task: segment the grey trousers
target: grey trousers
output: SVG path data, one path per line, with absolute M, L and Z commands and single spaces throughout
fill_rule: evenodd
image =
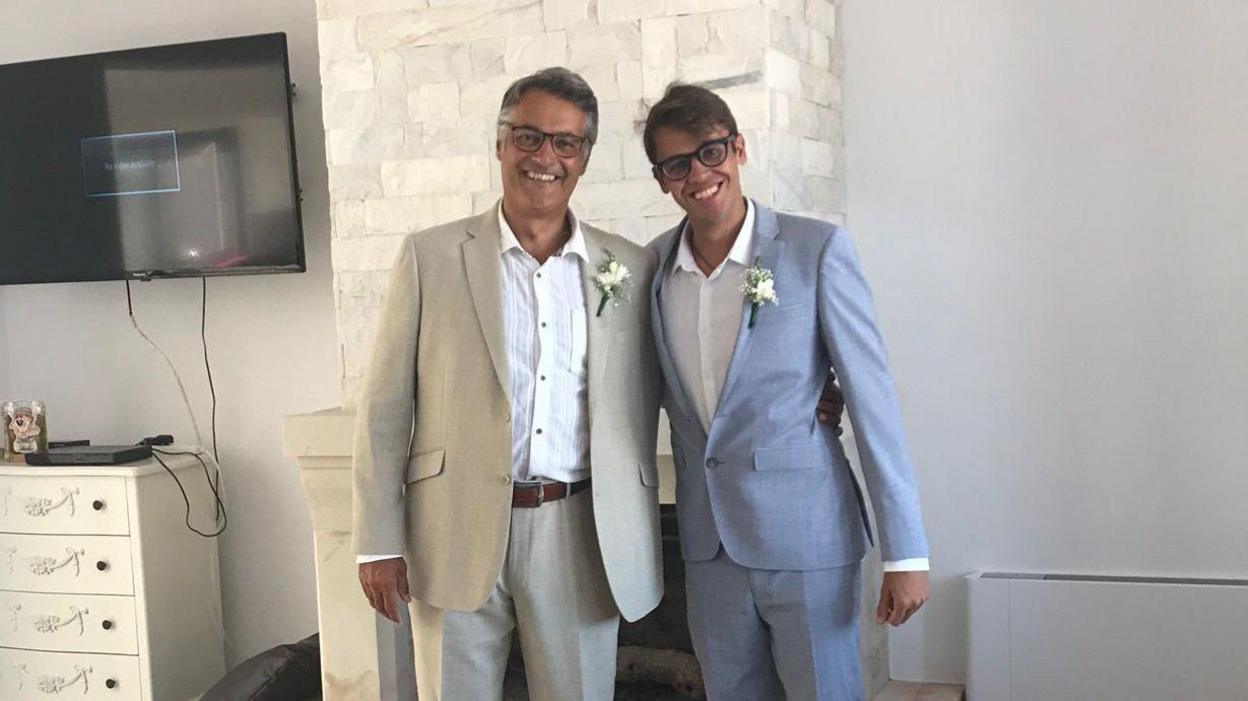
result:
M 709 561 L 685 562 L 689 625 L 710 701 L 859 701 L 863 695 L 858 638 L 859 591 L 861 584 L 861 564 L 813 571 L 766 570 L 748 568 L 733 561 L 721 547 L 716 557 Z
M 608 586 L 594 526 L 591 490 L 532 508 L 513 508 L 507 554 L 500 576 L 483 607 L 469 613 L 440 609 L 414 599 L 410 605 L 418 691 L 420 701 L 496 701 L 501 699 L 503 678 L 513 632 L 519 633 L 531 701 L 604 701 L 613 698 L 619 616 Z

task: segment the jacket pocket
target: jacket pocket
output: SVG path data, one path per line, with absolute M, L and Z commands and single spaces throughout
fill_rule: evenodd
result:
M 757 449 L 754 454 L 754 466 L 757 471 L 778 470 L 798 470 L 818 468 L 827 458 L 818 450 L 818 446 L 814 444 L 807 445 Z
M 411 457 L 409 460 L 405 476 L 405 483 L 411 483 L 440 474 L 444 469 L 445 449 L 436 449 Z
M 638 464 L 639 470 L 640 480 L 643 486 L 648 487 L 657 488 L 659 485 L 658 471 L 656 463 L 652 462 L 644 462 Z

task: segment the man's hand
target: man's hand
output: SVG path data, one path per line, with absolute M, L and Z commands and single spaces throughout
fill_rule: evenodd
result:
M 829 371 L 822 393 L 817 404 L 817 417 L 820 422 L 829 425 L 837 436 L 842 435 L 841 417 L 844 409 L 844 401 L 842 393 L 836 382 L 835 372 Z
M 930 595 L 928 571 L 898 571 L 884 573 L 882 589 L 876 615 L 877 624 L 889 623 L 895 627 L 905 623 L 928 599 Z
M 376 611 L 395 623 L 400 623 L 398 599 L 406 603 L 412 601 L 408 589 L 407 571 L 405 560 L 400 557 L 358 564 L 359 577 L 363 590 L 371 605 Z

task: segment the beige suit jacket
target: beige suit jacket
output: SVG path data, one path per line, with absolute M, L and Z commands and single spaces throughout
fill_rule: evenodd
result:
M 472 611 L 483 604 L 501 571 L 509 533 L 512 465 L 508 370 L 502 316 L 500 273 L 500 235 L 496 207 L 483 213 L 413 234 L 404 241 L 391 277 L 366 383 L 359 401 L 354 450 L 354 549 L 361 554 L 406 552 L 411 594 L 434 607 Z M 583 292 L 588 313 L 588 393 L 592 490 L 597 535 L 611 591 L 622 617 L 634 621 L 655 608 L 662 595 L 662 563 L 659 530 L 655 450 L 660 383 L 647 294 L 657 264 L 653 253 L 621 237 L 582 224 L 590 262 L 584 266 Z M 595 314 L 600 298 L 590 279 L 609 249 L 633 273 L 629 299 Z

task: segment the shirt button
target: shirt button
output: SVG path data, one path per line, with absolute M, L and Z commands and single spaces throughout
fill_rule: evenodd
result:
M 541 435 L 543 432 L 544 431 L 540 428 L 537 428 L 535 432 L 536 434 Z
M 540 325 L 542 328 L 546 328 L 547 327 L 547 323 L 545 322 L 541 322 Z
M 539 271 L 537 274 L 536 272 L 536 277 L 540 279 L 541 277 L 542 279 L 542 275 Z
M 541 375 L 539 379 L 543 381 L 547 380 L 545 375 Z

